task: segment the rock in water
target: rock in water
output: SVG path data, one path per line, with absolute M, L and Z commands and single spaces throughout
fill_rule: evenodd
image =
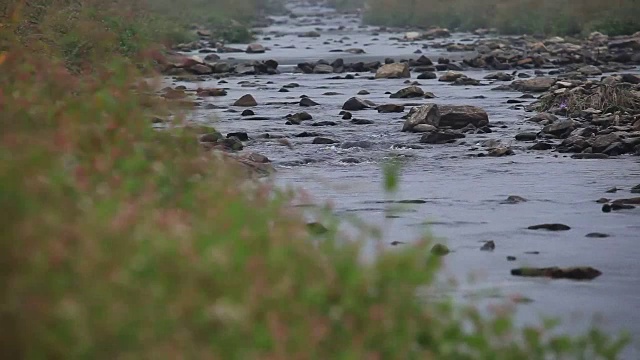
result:
M 257 54 L 259 53 L 263 53 L 267 50 L 262 45 L 255 43 L 251 43 L 253 44 L 249 44 L 246 50 L 246 53 L 253 53 Z
M 411 86 L 406 88 L 402 89 L 395 93 L 390 96 L 390 98 L 414 98 L 423 97 L 425 94 L 423 90 L 420 87 L 416 86 Z
M 547 224 L 533 225 L 528 227 L 529 230 L 540 230 L 559 231 L 567 231 L 571 229 L 569 226 L 563 224 L 555 223 L 550 223 L 552 224 Z
M 525 80 L 517 80 L 512 83 L 511 86 L 514 90 L 525 92 L 543 92 L 548 90 L 554 85 L 556 81 L 554 78 L 544 77 L 538 77 Z
M 314 101 L 310 99 L 305 97 L 300 100 L 299 105 L 304 107 L 308 107 L 320 105 Z
M 493 241 L 487 241 L 481 248 L 480 250 L 483 251 L 491 251 L 495 250 L 495 242 Z
M 432 248 L 430 252 L 431 252 L 431 254 L 438 256 L 443 256 L 449 254 L 450 252 L 449 248 L 445 245 L 441 244 L 435 244 Z
M 368 103 L 364 100 L 357 97 L 352 97 L 344 103 L 342 108 L 343 110 L 352 111 L 356 111 L 363 110 L 369 108 L 370 108 L 370 104 Z
M 255 99 L 252 95 L 248 94 L 246 94 L 236 101 L 232 106 L 249 107 L 257 106 L 257 103 Z
M 410 78 L 410 70 L 408 64 L 404 63 L 394 63 L 392 64 L 386 64 L 380 67 L 376 72 L 375 79 L 385 78 Z
M 432 125 L 430 126 L 438 127 L 440 122 L 440 114 L 438 106 L 435 104 L 429 104 L 416 107 L 411 109 L 408 119 L 405 121 L 402 130 L 403 132 L 414 131 L 415 127 L 421 124 Z
M 547 268 L 519 268 L 511 270 L 511 275 L 515 276 L 532 277 L 547 277 L 555 279 L 562 279 L 560 278 L 578 280 L 591 280 L 603 274 L 598 270 L 591 267 L 573 267 L 567 268 L 549 267 Z
M 439 126 L 444 127 L 450 127 L 456 129 L 464 128 L 470 124 L 476 127 L 483 127 L 489 124 L 488 114 L 481 108 L 473 106 L 461 105 L 463 106 L 455 105 L 439 105 L 440 117 Z

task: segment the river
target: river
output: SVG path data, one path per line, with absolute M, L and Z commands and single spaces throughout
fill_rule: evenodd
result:
M 523 121 L 533 115 L 506 101 L 522 96 L 519 92 L 491 91 L 491 82 L 484 80 L 482 86 L 455 86 L 435 80 L 419 80 L 422 88 L 435 94 L 436 99 L 419 101 L 478 106 L 488 111 L 493 133 L 470 135 L 454 144 L 440 145 L 419 144 L 422 148 L 413 149 L 402 145 L 418 145 L 420 135 L 401 132 L 403 114 L 379 114 L 374 109 L 354 112 L 354 118 L 372 120 L 374 124 L 356 125 L 338 115 L 342 104 L 363 89 L 371 94 L 360 96 L 377 104 L 406 102 L 401 99 L 389 99 L 388 91 L 394 92 L 406 86 L 403 79 L 371 80 L 369 74 L 361 74 L 353 79 L 328 79 L 333 76 L 293 73 L 298 62 L 344 58 L 346 62 L 417 58 L 416 49 L 431 59 L 463 57 L 465 53 L 451 53 L 429 45 L 443 40 L 428 40 L 409 43 L 395 40 L 403 34 L 360 25 L 359 16 L 337 14 L 328 8 L 301 3 L 290 8 L 298 17 L 276 16 L 274 24 L 264 29 L 256 41 L 270 50 L 263 54 L 230 53 L 221 55 L 223 59 L 250 60 L 277 59 L 281 74 L 226 78 L 223 86 L 214 79 L 196 83 L 173 82 L 188 88 L 225 86 L 229 96 L 204 101 L 221 107 L 214 110 L 198 109 L 193 116 L 198 121 L 212 124 L 222 133 L 244 131 L 254 138 L 261 134 L 284 135 L 292 145 L 291 150 L 272 139 L 253 140 L 246 144 L 248 149 L 269 156 L 278 171 L 275 177 L 277 184 L 304 189 L 318 202 L 330 202 L 338 215 L 356 215 L 368 222 L 382 226 L 385 242 L 400 241 L 410 243 L 428 231 L 453 250 L 445 259 L 443 276 L 457 278 L 460 285 L 447 291 L 462 301 L 479 300 L 479 305 L 503 300 L 510 295 L 519 294 L 533 301 L 517 306 L 516 316 L 518 323 L 537 323 L 541 316 L 560 317 L 563 321 L 562 329 L 574 332 L 584 330 L 595 321 L 610 332 L 630 331 L 637 345 L 640 334 L 640 209 L 603 213 L 596 200 L 603 197 L 632 197 L 628 189 L 640 183 L 640 156 L 625 156 L 595 160 L 577 160 L 556 152 L 527 150 L 528 144 L 514 141 L 514 135 L 525 130 L 539 131 L 539 125 Z M 510 269 L 522 266 L 580 266 L 593 266 L 604 274 L 590 282 L 518 278 L 510 275 Z M 408 205 L 392 219 L 386 218 L 381 164 L 390 157 L 403 159 L 400 188 L 394 196 L 400 200 L 420 200 L 418 204 Z M 495 139 L 512 147 L 516 155 L 496 158 L 471 156 L 483 152 L 481 141 Z M 253 94 L 259 105 L 251 109 L 265 120 L 251 120 L 240 115 L 241 110 L 230 105 L 243 94 Z M 562 223 L 571 226 L 571 231 L 545 232 L 527 230 L 528 226 L 542 223 Z M 285 125 L 284 115 L 307 110 L 315 118 L 300 125 Z M 294 137 L 304 131 L 312 132 L 341 142 L 335 145 L 316 145 L 311 143 L 313 137 Z M 465 43 L 478 39 L 473 34 L 455 34 L 448 41 Z M 307 108 L 297 105 L 301 95 L 306 95 L 321 105 Z M 640 349 L 633 345 L 625 351 L 625 358 L 640 359 Z M 516 204 L 503 204 L 508 195 L 519 195 L 529 201 Z M 493 240 L 497 246 L 493 252 L 480 251 L 482 241 Z M 471 70 L 464 73 L 470 77 L 481 80 L 489 71 Z M 334 50 L 362 47 L 367 53 L 356 55 Z M 312 127 L 312 121 L 336 121 L 336 126 Z M 297 35 L 311 30 L 320 32 L 320 37 L 302 38 Z M 594 232 L 609 234 L 608 238 L 589 238 L 584 235 Z M 300 84 L 288 92 L 279 92 L 280 87 L 290 83 Z M 343 144 L 360 140 L 362 146 L 344 148 Z M 613 186 L 622 189 L 616 194 L 604 193 Z M 245 48 L 247 44 L 227 44 L 233 47 Z M 516 256 L 516 261 L 507 261 L 507 256 Z

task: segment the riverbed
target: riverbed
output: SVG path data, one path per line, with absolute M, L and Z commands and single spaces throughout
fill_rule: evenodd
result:
M 188 88 L 225 86 L 228 96 L 202 100 L 219 108 L 198 107 L 193 120 L 211 124 L 223 133 L 246 132 L 254 139 L 245 144 L 248 150 L 266 155 L 276 167 L 275 183 L 303 189 L 317 202 L 330 202 L 337 215 L 355 215 L 368 222 L 382 226 L 384 242 L 393 250 L 392 241 L 411 243 L 429 232 L 453 251 L 445 259 L 443 276 L 456 278 L 460 285 L 447 291 L 462 301 L 482 299 L 481 304 L 503 300 L 516 293 L 533 301 L 517 305 L 517 318 L 520 323 L 538 322 L 540 315 L 563 318 L 563 328 L 572 332 L 586 329 L 598 317 L 602 327 L 613 332 L 625 330 L 640 339 L 640 208 L 604 214 L 596 200 L 603 198 L 633 197 L 629 190 L 640 183 L 640 157 L 631 155 L 600 159 L 572 159 L 568 154 L 528 150 L 528 144 L 515 141 L 514 135 L 523 131 L 539 131 L 539 125 L 524 120 L 533 115 L 522 108 L 535 99 L 521 99 L 521 93 L 513 91 L 491 91 L 498 83 L 482 79 L 482 86 L 454 86 L 436 80 L 418 80 L 421 88 L 436 95 L 433 100 L 390 99 L 388 94 L 406 87 L 405 79 L 371 79 L 372 74 L 359 74 L 352 79 L 332 79 L 333 75 L 294 73 L 296 63 L 342 58 L 347 62 L 415 58 L 424 55 L 432 59 L 464 57 L 465 53 L 448 53 L 445 49 L 433 47 L 443 39 L 408 42 L 397 41 L 404 34 L 361 25 L 357 14 L 337 14 L 328 8 L 300 3 L 290 8 L 296 16 L 275 16 L 273 25 L 262 29 L 257 42 L 270 49 L 265 54 L 221 53 L 222 58 L 242 61 L 277 59 L 281 74 L 226 78 L 222 86 L 216 78 L 199 82 L 173 82 Z M 373 109 L 353 112 L 353 118 L 371 120 L 373 124 L 357 125 L 339 115 L 343 102 L 365 89 L 369 95 L 357 95 L 378 104 L 427 102 L 479 106 L 488 112 L 493 133 L 473 134 L 453 144 L 435 145 L 419 144 L 420 135 L 401 132 L 404 113 L 383 114 Z M 518 278 L 510 275 L 510 269 L 523 266 L 584 266 L 598 268 L 604 274 L 590 282 Z M 390 159 L 400 159 L 403 163 L 400 186 L 394 200 L 412 200 L 390 219 L 385 209 L 389 195 L 383 191 L 381 165 Z M 504 157 L 477 157 L 483 150 L 483 142 L 493 139 L 511 147 L 516 155 Z M 252 94 L 258 103 L 254 117 L 241 116 L 242 109 L 230 105 L 244 94 Z M 561 223 L 571 226 L 570 231 L 554 232 L 527 230 L 528 226 L 543 223 Z M 285 115 L 308 111 L 314 119 L 299 125 L 286 125 Z M 324 145 L 312 144 L 313 137 L 296 137 L 304 131 L 335 140 L 336 144 Z M 455 33 L 446 42 L 472 42 L 476 35 Z M 302 94 L 320 104 L 306 109 L 297 105 Z M 491 72 L 483 70 L 465 70 L 467 76 L 480 80 Z M 625 353 L 625 358 L 640 359 L 640 350 L 632 346 Z M 503 202 L 510 195 L 522 196 L 527 202 L 511 204 Z M 495 241 L 495 251 L 480 251 L 483 241 Z M 288 92 L 278 92 L 283 86 L 292 83 L 300 84 Z M 334 121 L 334 126 L 310 126 L 317 121 Z M 595 232 L 607 234 L 608 238 L 591 238 L 584 235 Z M 319 37 L 298 37 L 307 31 L 318 31 Z M 365 54 L 351 54 L 341 50 L 362 48 Z M 282 136 L 289 140 L 290 148 L 277 141 Z M 247 44 L 226 44 L 231 47 L 245 48 Z M 614 187 L 620 189 L 614 194 L 605 192 Z M 521 70 L 525 73 L 535 76 L 533 70 Z M 373 243 L 366 249 L 373 255 Z M 514 256 L 516 261 L 507 261 L 507 256 Z M 522 103 L 506 103 L 515 99 Z

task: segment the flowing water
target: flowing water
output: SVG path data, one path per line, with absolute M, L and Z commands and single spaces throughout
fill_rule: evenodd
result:
M 280 185 L 302 188 L 320 202 L 331 202 L 337 214 L 354 215 L 383 227 L 385 241 L 413 242 L 428 230 L 451 248 L 452 252 L 445 258 L 444 275 L 458 278 L 459 286 L 449 291 L 460 300 L 481 299 L 480 303 L 502 301 L 506 295 L 519 294 L 534 301 L 517 306 L 518 323 L 537 323 L 541 315 L 564 319 L 563 329 L 573 332 L 586 329 L 598 314 L 599 325 L 613 332 L 628 330 L 638 341 L 640 333 L 640 209 L 603 213 L 595 200 L 604 197 L 632 197 L 628 189 L 640 183 L 640 157 L 624 156 L 603 160 L 577 160 L 554 152 L 525 150 L 532 144 L 513 141 L 515 133 L 528 130 L 539 131 L 538 125 L 523 121 L 531 114 L 506 101 L 520 98 L 521 93 L 489 90 L 500 83 L 483 82 L 483 86 L 454 86 L 434 80 L 419 80 L 422 88 L 435 94 L 435 99 L 417 101 L 480 106 L 488 112 L 493 133 L 470 135 L 455 144 L 445 145 L 418 144 L 420 135 L 401 132 L 403 114 L 380 114 L 373 110 L 353 111 L 354 118 L 372 120 L 374 124 L 356 125 L 338 115 L 343 103 L 363 89 L 371 94 L 359 96 L 379 104 L 417 102 L 390 98 L 385 92 L 394 92 L 406 86 L 403 79 L 371 80 L 371 74 L 360 74 L 353 79 L 330 79 L 331 75 L 314 75 L 293 73 L 298 62 L 343 57 L 346 62 L 417 58 L 416 49 L 433 60 L 443 56 L 454 59 L 470 55 L 466 53 L 449 53 L 432 45 L 443 40 L 422 41 L 410 43 L 396 41 L 402 34 L 361 26 L 359 16 L 334 14 L 331 9 L 300 3 L 290 8 L 298 17 L 274 17 L 275 24 L 263 30 L 257 41 L 270 49 L 264 54 L 221 54 L 223 59 L 252 60 L 276 59 L 280 64 L 281 75 L 229 77 L 223 85 L 215 79 L 194 83 L 172 82 L 189 88 L 222 86 L 228 89 L 228 97 L 203 99 L 203 103 L 217 105 L 220 109 L 195 111 L 195 120 L 212 124 L 222 133 L 244 131 L 254 138 L 269 133 L 272 139 L 258 139 L 246 143 L 248 149 L 268 156 L 277 168 L 276 180 Z M 518 278 L 510 275 L 510 269 L 522 266 L 581 266 L 594 266 L 604 274 L 590 282 Z M 381 164 L 390 157 L 403 159 L 400 188 L 394 196 L 399 200 L 420 200 L 418 204 L 407 205 L 392 219 L 386 217 Z M 498 158 L 470 156 L 483 152 L 482 142 L 491 138 L 511 146 L 517 154 Z M 243 94 L 253 94 L 259 105 L 251 109 L 263 120 L 240 116 L 241 109 L 230 105 Z M 571 226 L 571 231 L 555 232 L 526 230 L 528 226 L 542 223 L 562 223 Z M 285 115 L 307 110 L 314 118 L 299 125 L 285 125 Z M 313 145 L 311 137 L 294 137 L 305 131 L 340 141 L 337 145 Z M 301 95 L 306 95 L 321 105 L 307 108 L 297 105 Z M 471 34 L 455 34 L 446 41 L 463 42 L 478 39 Z M 530 200 L 519 204 L 502 204 L 508 195 L 518 195 Z M 497 248 L 492 252 L 479 251 L 482 241 L 494 240 Z M 625 352 L 625 358 L 640 359 L 640 350 L 632 346 Z M 297 35 L 310 30 L 319 31 L 321 37 L 303 39 Z M 356 56 L 335 49 L 362 48 L 367 52 Z M 470 77 L 481 80 L 489 71 L 464 71 Z M 272 138 L 285 135 L 292 145 L 291 150 Z M 336 122 L 336 126 L 314 127 L 311 123 L 324 120 Z M 281 86 L 297 82 L 301 87 L 278 93 Z M 594 232 L 607 233 L 609 238 L 588 238 L 584 235 Z M 623 189 L 614 194 L 604 192 L 614 186 Z M 508 262 L 506 256 L 515 256 L 517 260 Z M 247 44 L 229 44 L 243 49 Z

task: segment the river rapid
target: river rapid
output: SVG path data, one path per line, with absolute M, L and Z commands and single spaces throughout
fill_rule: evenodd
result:
M 330 202 L 339 216 L 355 215 L 372 224 L 382 226 L 384 242 L 392 249 L 391 241 L 413 242 L 428 231 L 453 251 L 444 260 L 443 278 L 457 278 L 458 286 L 444 289 L 460 301 L 473 301 L 482 306 L 503 301 L 515 293 L 533 301 L 517 304 L 516 317 L 520 324 L 538 323 L 541 315 L 562 318 L 562 329 L 573 333 L 584 330 L 594 322 L 613 333 L 623 330 L 631 332 L 637 345 L 640 334 L 640 208 L 603 214 L 598 198 L 632 197 L 628 190 L 640 183 L 640 157 L 628 155 L 602 159 L 577 159 L 552 151 L 530 151 L 525 143 L 514 141 L 516 133 L 541 130 L 539 125 L 524 120 L 532 115 L 521 108 L 534 99 L 520 99 L 521 93 L 513 91 L 490 91 L 496 84 L 484 79 L 481 86 L 455 86 L 436 80 L 418 80 L 421 88 L 435 94 L 436 99 L 390 99 L 388 94 L 408 86 L 403 79 L 371 79 L 372 73 L 360 74 L 353 79 L 331 79 L 334 75 L 294 73 L 298 62 L 343 58 L 346 62 L 417 58 L 416 49 L 435 61 L 442 56 L 452 59 L 465 57 L 466 53 L 450 53 L 433 45 L 443 39 L 406 42 L 396 40 L 404 34 L 361 25 L 358 15 L 336 13 L 332 9 L 298 2 L 289 8 L 297 17 L 275 16 L 273 25 L 262 29 L 257 41 L 269 50 L 264 54 L 220 53 L 222 59 L 241 61 L 276 59 L 281 74 L 229 77 L 221 85 L 216 78 L 195 83 L 169 80 L 172 86 L 199 87 L 226 87 L 228 96 L 203 100 L 218 109 L 199 107 L 193 115 L 194 120 L 213 125 L 220 132 L 247 132 L 254 140 L 245 143 L 246 149 L 266 155 L 276 168 L 275 183 L 305 190 L 317 203 Z M 479 106 L 488 112 L 493 133 L 469 135 L 453 144 L 437 145 L 419 144 L 420 135 L 401 132 L 404 113 L 379 113 L 373 109 L 353 112 L 353 118 L 371 120 L 374 124 L 356 125 L 338 115 L 344 102 L 354 95 L 380 104 L 429 103 Z M 512 277 L 509 270 L 523 266 L 593 266 L 604 274 L 591 282 Z M 402 159 L 401 183 L 394 200 L 413 200 L 391 218 L 385 213 L 387 194 L 383 191 L 381 165 L 390 158 Z M 493 139 L 511 147 L 516 155 L 503 157 L 478 157 L 485 141 Z M 257 117 L 241 117 L 242 108 L 230 106 L 244 94 L 253 94 L 259 105 L 251 108 Z M 528 226 L 543 223 L 569 224 L 570 231 L 555 232 L 527 230 Z M 285 125 L 284 115 L 308 111 L 314 118 L 299 125 Z M 339 142 L 327 145 L 312 144 L 313 137 L 295 137 L 306 130 Z M 477 35 L 454 33 L 446 42 L 473 43 Z M 465 69 L 465 75 L 480 80 L 490 71 Z M 303 94 L 320 105 L 304 108 L 298 105 Z M 630 346 L 624 358 L 640 359 L 638 346 Z M 509 195 L 521 196 L 529 201 L 515 204 L 503 203 Z M 484 241 L 494 240 L 495 251 L 479 251 Z M 364 55 L 335 51 L 361 47 Z M 306 31 L 319 31 L 320 37 L 298 37 Z M 334 121 L 335 126 L 310 126 L 317 121 Z M 584 235 L 596 232 L 610 235 L 606 238 L 591 238 Z M 278 92 L 285 84 L 300 84 L 288 92 Z M 276 140 L 282 135 L 292 144 L 290 149 Z M 605 192 L 614 186 L 621 189 L 615 194 Z M 522 100 L 522 104 L 506 103 L 510 99 Z M 227 44 L 244 49 L 247 44 Z M 361 90 L 369 91 L 369 95 L 356 95 Z M 507 255 L 516 257 L 516 261 L 507 261 Z M 526 73 L 534 76 L 533 70 L 521 70 Z M 366 249 L 373 255 L 373 244 Z M 268 140 L 259 137 L 270 133 Z

